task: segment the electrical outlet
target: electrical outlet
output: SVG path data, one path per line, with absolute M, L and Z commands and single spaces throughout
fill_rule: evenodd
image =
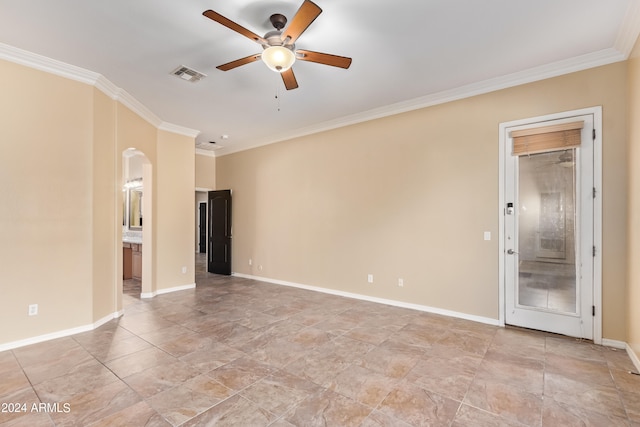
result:
M 249 266 L 252 266 L 253 263 L 251 257 L 248 261 Z
M 261 265 L 258 266 L 259 271 L 262 271 L 263 270 L 263 266 Z
M 186 274 L 187 272 L 187 267 L 185 266 L 183 266 L 181 272 L 182 270 L 182 274 Z
M 373 276 L 372 274 L 368 274 L 367 279 L 368 283 L 373 283 Z
M 398 285 L 399 287 L 403 287 L 404 286 L 404 282 L 402 278 L 399 278 L 398 281 Z
M 30 316 L 34 316 L 38 314 L 38 304 L 30 304 L 28 307 L 28 315 Z
M 491 232 L 489 231 L 485 231 L 484 234 L 484 240 L 486 241 L 490 241 L 491 239 Z

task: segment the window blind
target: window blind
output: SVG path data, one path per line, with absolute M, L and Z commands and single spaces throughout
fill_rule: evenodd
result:
M 581 131 L 584 126 L 584 121 L 574 122 L 535 128 L 511 131 L 510 134 L 513 140 L 513 148 L 512 155 L 517 156 L 570 149 L 579 147 L 581 142 Z

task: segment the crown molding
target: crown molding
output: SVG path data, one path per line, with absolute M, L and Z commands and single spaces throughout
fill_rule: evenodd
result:
M 162 120 L 134 97 L 124 90 L 115 85 L 101 74 L 34 53 L 5 44 L 0 43 L 0 58 L 12 62 L 28 67 L 93 86 L 112 99 L 121 103 L 158 129 L 195 138 L 200 131 L 169 123 Z
M 225 147 L 216 152 L 216 156 L 222 156 L 296 138 L 382 118 L 463 99 L 521 85 L 622 61 L 626 59 L 625 55 L 616 49 L 610 48 L 518 72 L 447 90 L 401 102 L 355 114 L 303 128 L 267 139 L 257 140 L 252 144 L 241 147 Z
M 636 43 L 640 34 L 640 2 L 636 1 L 631 1 L 629 4 L 621 26 L 618 33 L 614 46 L 615 49 L 624 54 L 625 60 L 629 57 Z
M 0 43 L 0 58 L 12 62 L 45 72 L 81 82 L 87 84 L 94 85 L 100 76 L 100 74 L 69 64 L 59 61 L 31 52 L 26 51 L 6 44 Z
M 119 97 L 122 90 L 107 79 L 104 76 L 100 75 L 99 76 L 95 83 L 94 82 L 94 87 L 102 92 L 113 100 L 118 100 Z
M 195 150 L 195 154 L 198 155 L 206 156 L 211 157 L 216 157 L 216 155 L 213 151 L 196 148 Z
M 184 127 L 166 122 L 162 122 L 158 127 L 158 129 L 182 135 L 189 137 L 196 138 L 200 134 L 199 130 L 192 129 Z

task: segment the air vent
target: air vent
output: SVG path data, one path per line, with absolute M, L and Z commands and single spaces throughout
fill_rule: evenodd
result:
M 182 65 L 177 68 L 170 74 L 172 74 L 179 77 L 184 80 L 192 82 L 196 82 L 206 77 L 206 75 L 188 67 Z
M 212 151 L 214 151 L 218 149 L 224 148 L 225 147 L 219 144 L 214 141 L 210 141 L 208 142 L 198 142 L 196 145 L 197 148 Z

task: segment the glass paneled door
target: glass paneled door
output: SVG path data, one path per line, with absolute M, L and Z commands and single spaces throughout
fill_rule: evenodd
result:
M 593 137 L 593 116 L 587 115 L 521 127 L 507 130 L 505 164 L 505 219 L 504 223 L 505 275 L 505 320 L 508 324 L 584 338 L 593 338 Z

